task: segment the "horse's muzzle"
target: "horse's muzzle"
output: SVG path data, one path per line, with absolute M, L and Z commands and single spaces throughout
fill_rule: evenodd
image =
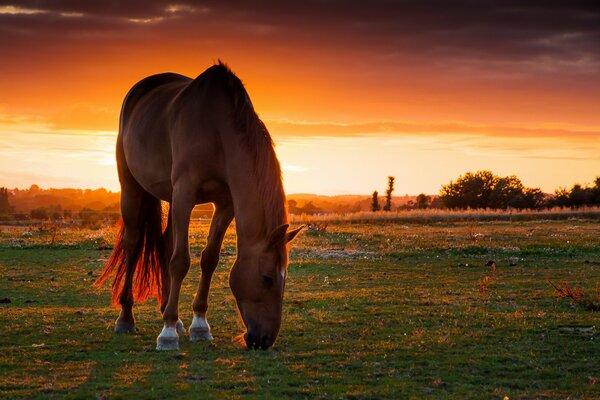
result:
M 244 334 L 244 338 L 246 345 L 248 349 L 261 349 L 265 350 L 272 346 L 273 342 L 272 338 L 268 335 L 260 335 L 255 332 L 249 331 Z

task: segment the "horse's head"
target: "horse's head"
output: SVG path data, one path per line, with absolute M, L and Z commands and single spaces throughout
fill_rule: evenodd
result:
M 247 347 L 255 349 L 259 348 L 266 349 L 273 345 L 279 332 L 281 321 L 283 297 L 287 272 L 288 259 L 287 254 L 287 244 L 299 233 L 303 226 L 288 232 L 289 225 L 285 224 L 277 228 L 268 236 L 264 242 L 245 252 L 239 254 L 230 274 L 229 283 L 236 300 L 243 322 L 246 327 L 246 332 L 243 336 Z

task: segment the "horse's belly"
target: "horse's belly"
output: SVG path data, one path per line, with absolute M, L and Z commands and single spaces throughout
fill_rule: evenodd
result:
M 137 182 L 148 192 L 158 198 L 165 201 L 170 201 L 172 192 L 171 175 L 171 157 L 170 146 L 166 136 L 162 140 L 156 135 L 149 134 L 143 135 L 128 134 L 124 136 L 124 151 L 127 164 L 131 173 Z

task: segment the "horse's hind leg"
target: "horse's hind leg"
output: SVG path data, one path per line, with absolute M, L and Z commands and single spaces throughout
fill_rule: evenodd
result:
M 218 263 L 222 242 L 226 231 L 234 216 L 232 204 L 228 202 L 229 203 L 216 205 L 215 212 L 211 222 L 207 244 L 201 255 L 201 277 L 197 293 L 194 300 L 193 305 L 194 314 L 192 323 L 189 329 L 190 341 L 208 340 L 212 340 L 212 335 L 210 331 L 210 327 L 206 319 L 206 314 L 208 306 L 208 294 L 212 277 Z
M 135 332 L 135 322 L 132 310 L 134 299 L 133 301 L 132 285 L 134 272 L 142 249 L 143 241 L 140 219 L 140 210 L 142 206 L 143 196 L 143 191 L 139 188 L 135 188 L 127 189 L 123 188 L 121 194 L 121 210 L 124 227 L 122 242 L 125 258 L 126 267 L 124 284 L 119 297 L 119 303 L 121 306 L 121 310 L 115 326 L 115 332 L 120 333 L 124 333 Z

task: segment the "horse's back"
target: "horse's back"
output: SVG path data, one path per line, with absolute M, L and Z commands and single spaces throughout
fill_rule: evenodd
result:
M 168 130 L 168 112 L 172 103 L 180 91 L 186 87 L 192 80 L 182 75 L 171 73 L 164 73 L 147 77 L 135 84 L 125 97 L 122 108 L 118 144 L 122 145 L 123 159 L 118 167 L 121 175 L 131 175 L 139 185 L 155 196 L 164 200 L 169 200 L 171 187 L 171 167 L 172 163 Z
M 241 82 L 224 66 L 220 64 L 209 68 L 193 80 L 184 76 L 170 73 L 151 76 L 139 82 L 131 89 L 124 102 L 121 117 L 120 138 L 122 142 L 124 166 L 119 170 L 126 168 L 133 180 L 149 193 L 163 200 L 170 201 L 174 183 L 182 177 L 193 190 L 199 203 L 213 201 L 218 197 L 227 196 L 226 172 L 224 162 L 224 147 L 229 140 L 222 134 L 236 124 L 232 117 L 235 111 L 235 103 L 240 100 L 235 95 L 235 85 L 243 88 Z
M 124 99 L 121 111 L 121 129 L 123 128 L 123 124 L 128 118 L 132 110 L 141 98 L 153 90 L 164 85 L 169 84 L 178 83 L 182 85 L 188 84 L 191 80 L 190 78 L 179 74 L 167 72 L 169 73 L 162 73 L 149 76 L 139 81 L 129 90 Z

